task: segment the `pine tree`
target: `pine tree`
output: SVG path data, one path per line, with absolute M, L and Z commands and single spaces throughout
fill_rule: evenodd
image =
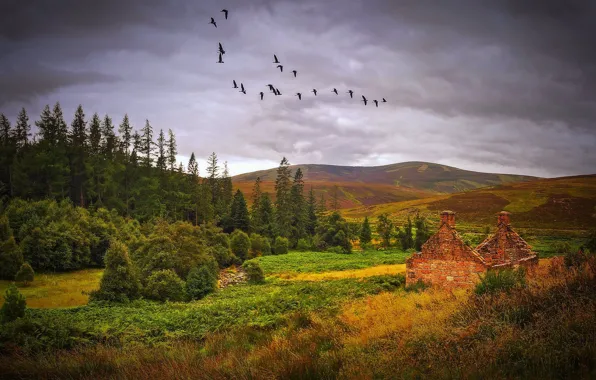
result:
M 53 117 L 56 128 L 57 137 L 58 141 L 62 147 L 63 150 L 62 154 L 66 155 L 66 147 L 68 143 L 68 128 L 65 120 L 63 114 L 60 103 L 56 102 L 53 109 Z
M 153 134 L 153 129 L 150 124 L 148 119 L 146 119 L 145 127 L 142 129 L 141 142 L 141 150 L 143 166 L 146 168 L 150 168 L 153 162 L 153 153 L 154 149 Z
M 91 300 L 123 301 L 125 302 L 140 297 L 140 282 L 132 262 L 129 257 L 127 246 L 119 241 L 112 240 L 105 256 L 106 269 L 103 274 L 98 291 L 91 294 Z
M 250 229 L 250 221 L 249 214 L 245 199 L 243 193 L 238 189 L 235 194 L 231 206 L 231 214 L 232 224 L 234 229 L 239 229 L 243 231 L 248 233 Z
M 167 142 L 168 149 L 167 150 L 167 159 L 169 170 L 172 172 L 174 172 L 176 168 L 176 164 L 177 146 L 175 136 L 172 130 L 170 129 L 169 128 L 168 135 L 169 133 L 169 138 Z
M 219 192 L 218 173 L 219 169 L 218 164 L 218 160 L 217 156 L 214 151 L 209 157 L 207 161 L 207 169 L 206 167 L 208 185 L 211 191 L 211 195 L 212 203 L 214 206 L 218 203 L 219 197 Z
M 83 110 L 82 105 L 79 105 L 75 113 L 74 119 L 71 125 L 70 140 L 71 155 L 70 159 L 71 185 L 71 198 L 74 203 L 84 207 L 85 205 L 85 196 L 84 191 L 86 180 L 85 166 L 87 147 L 87 137 L 85 116 Z
M 250 211 L 251 217 L 251 225 L 255 231 L 260 228 L 261 224 L 258 218 L 259 214 L 260 202 L 262 194 L 261 187 L 261 181 L 260 177 L 257 177 L 254 184 L 252 194 L 252 200 L 251 213 Z
M 4 114 L 0 114 L 0 200 L 5 196 L 12 196 L 13 192 L 13 181 L 12 177 L 14 157 L 16 149 L 14 143 L 13 133 L 10 122 Z
M 4 323 L 10 322 L 15 320 L 25 315 L 26 305 L 26 301 L 24 296 L 18 291 L 17 287 L 13 284 L 10 284 L 5 293 L 4 297 L 5 301 L 0 310 L 0 321 Z
M 368 244 L 372 241 L 372 233 L 369 222 L 368 217 L 366 216 L 362 224 L 359 238 L 361 246 Z
M 89 125 L 89 154 L 92 156 L 99 156 L 100 152 L 102 136 L 101 135 L 101 122 L 99 117 L 97 113 L 94 113 L 92 117 L 91 121 Z
M 29 141 L 28 139 L 31 135 L 31 126 L 29 123 L 29 118 L 25 109 L 26 108 L 22 108 L 18 115 L 17 120 L 14 131 L 14 140 L 17 150 L 17 151 L 21 151 L 24 147 L 28 145 Z
M 403 229 L 399 231 L 399 236 L 401 244 L 403 250 L 407 250 L 414 247 L 414 242 L 412 228 L 413 230 L 411 219 L 408 215 L 408 221 L 406 225 Z
M 189 160 L 188 167 L 188 177 L 189 185 L 188 187 L 191 201 L 192 209 L 192 219 L 195 225 L 199 225 L 199 214 L 198 210 L 199 206 L 199 198 L 200 194 L 199 189 L 199 171 L 198 164 L 194 152 L 192 152 Z
M 46 105 L 42 111 L 40 115 L 40 120 L 35 122 L 35 124 L 38 128 L 39 131 L 38 134 L 40 137 L 40 142 L 45 141 L 49 146 L 53 146 L 55 144 L 57 137 L 54 120 L 52 113 L 50 109 L 49 105 Z
M 112 159 L 116 150 L 117 142 L 117 138 L 114 131 L 114 127 L 112 123 L 112 119 L 106 114 L 102 122 L 101 129 L 102 140 L 101 143 L 101 151 L 105 158 L 109 160 Z
M 163 173 L 166 171 L 167 167 L 166 147 L 166 143 L 165 136 L 161 128 L 157 141 L 157 161 L 156 165 L 159 170 Z
M 284 156 L 277 170 L 277 176 L 275 184 L 276 198 L 275 204 L 276 214 L 276 224 L 278 235 L 283 237 L 287 237 L 291 234 L 292 214 L 292 208 L 290 195 L 291 191 L 291 171 L 289 168 L 289 162 Z
M 233 186 L 231 178 L 228 169 L 227 160 L 224 164 L 224 170 L 222 174 L 222 188 L 221 186 L 223 205 L 224 203 L 225 210 L 227 210 L 231 204 L 233 196 Z
M 121 148 L 124 153 L 126 159 L 128 159 L 130 155 L 131 144 L 133 143 L 133 129 L 130 124 L 129 119 L 127 114 L 125 114 L 122 123 L 120 124 L 118 132 L 119 132 L 121 143 Z
M 269 193 L 263 193 L 261 197 L 259 211 L 257 217 L 258 222 L 259 220 L 259 227 L 254 229 L 259 234 L 267 237 L 271 239 L 275 238 L 275 218 L 273 206 Z
M 321 218 L 326 214 L 327 210 L 327 203 L 325 198 L 324 193 L 321 193 L 320 198 L 317 209 L 317 217 L 320 218 Z
M 34 276 L 35 274 L 32 267 L 28 264 L 30 263 L 24 262 L 15 276 L 15 281 L 20 282 L 27 286 L 32 282 L 34 281 Z
M 389 247 L 391 244 L 391 237 L 393 236 L 394 228 L 393 222 L 389 219 L 388 214 L 382 214 L 377 217 L 377 232 L 382 239 L 384 247 Z
M 315 235 L 317 224 L 317 203 L 313 189 L 311 185 L 310 189 L 307 204 L 307 214 L 306 233 L 311 236 Z
M 304 194 L 304 183 L 302 170 L 298 168 L 295 174 L 290 193 L 290 199 L 292 211 L 292 235 L 291 233 L 292 246 L 295 246 L 298 240 L 302 238 L 306 235 L 307 213 L 307 209 L 305 205 Z
M 418 251 L 420 251 L 423 244 L 428 240 L 431 235 L 425 218 L 418 215 L 416 215 L 415 222 L 416 232 L 414 244 L 414 248 Z

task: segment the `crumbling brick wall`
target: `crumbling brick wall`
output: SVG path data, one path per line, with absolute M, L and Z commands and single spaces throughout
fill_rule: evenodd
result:
M 406 262 L 406 285 L 411 285 L 420 280 L 426 283 L 435 284 L 448 288 L 457 287 L 470 287 L 479 280 L 479 274 L 486 272 L 486 265 L 483 259 L 470 247 L 465 244 L 455 229 L 455 212 L 445 211 L 441 215 L 441 222 L 438 232 L 429 238 L 427 242 L 423 244 L 421 252 L 415 253 Z

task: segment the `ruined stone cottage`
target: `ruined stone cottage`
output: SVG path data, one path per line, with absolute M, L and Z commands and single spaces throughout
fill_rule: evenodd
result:
M 462 287 L 469 287 L 478 282 L 480 275 L 491 269 L 504 267 L 531 266 L 538 264 L 538 256 L 531 248 L 512 228 L 510 224 L 510 213 L 503 211 L 498 214 L 496 233 L 488 237 L 475 249 L 465 244 L 455 228 L 455 211 L 442 211 L 439 228 L 436 234 L 430 237 L 426 243 L 422 245 L 421 252 L 414 253 L 406 262 L 406 285 L 415 284 L 419 279 L 426 283 L 436 284 L 447 288 Z

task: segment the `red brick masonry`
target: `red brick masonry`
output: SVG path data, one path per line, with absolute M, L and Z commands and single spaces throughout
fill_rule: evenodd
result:
M 472 286 L 479 281 L 480 275 L 493 268 L 525 266 L 533 266 L 538 264 L 538 256 L 524 240 L 510 227 L 510 214 L 504 211 L 498 214 L 497 232 L 485 239 L 475 250 L 465 244 L 455 229 L 455 213 L 451 211 L 442 211 L 439 231 L 429 238 L 427 242 L 422 245 L 422 250 L 412 255 L 406 262 L 406 285 L 414 284 L 419 280 L 449 288 Z

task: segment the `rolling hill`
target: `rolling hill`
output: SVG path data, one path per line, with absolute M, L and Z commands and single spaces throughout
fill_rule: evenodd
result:
M 407 162 L 381 166 L 369 167 L 322 165 L 315 164 L 307 165 L 294 165 L 290 167 L 293 174 L 299 167 L 303 172 L 307 190 L 312 185 L 318 198 L 322 192 L 330 200 L 334 192 L 334 186 L 338 186 L 338 200 L 341 208 L 346 208 L 420 199 L 446 193 L 450 194 L 490 186 L 534 180 L 538 177 L 517 175 L 484 173 L 464 170 L 449 166 L 423 162 Z M 232 178 L 235 187 L 241 189 L 249 199 L 255 179 L 259 176 L 263 182 L 263 191 L 269 191 L 272 195 L 277 168 L 237 175 Z
M 439 211 L 448 209 L 456 212 L 458 224 L 477 226 L 495 225 L 495 213 L 504 210 L 513 213 L 512 222 L 515 227 L 566 230 L 588 230 L 596 227 L 596 175 L 579 176 L 542 179 L 527 182 L 511 183 L 493 187 L 452 194 L 443 194 L 421 199 L 359 207 L 341 210 L 346 217 L 356 219 L 388 213 L 396 220 L 404 222 L 409 214 L 419 212 L 427 215 L 433 220 L 438 220 Z

